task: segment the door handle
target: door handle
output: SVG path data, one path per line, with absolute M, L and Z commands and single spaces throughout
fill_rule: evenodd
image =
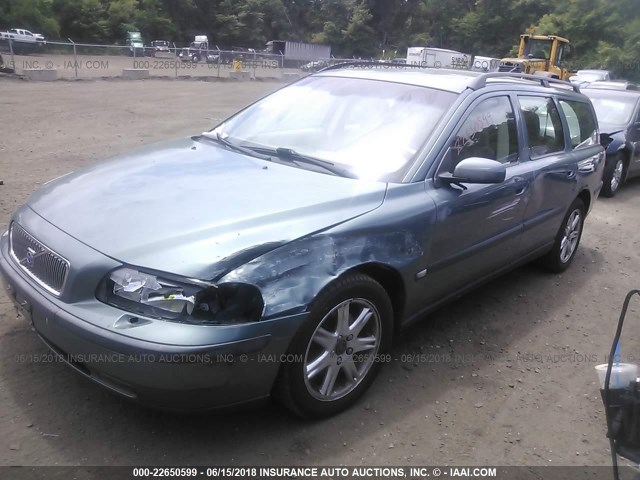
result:
M 512 179 L 515 187 L 516 187 L 515 194 L 517 196 L 521 195 L 527 190 L 528 186 L 528 182 L 522 177 L 515 177 Z
M 580 173 L 590 173 L 595 172 L 603 156 L 602 152 L 578 163 L 578 169 Z

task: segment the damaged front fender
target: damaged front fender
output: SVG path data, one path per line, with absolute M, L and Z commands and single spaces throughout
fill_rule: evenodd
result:
M 380 271 L 382 275 L 376 280 L 399 282 L 385 285 L 391 297 L 402 292 L 399 304 L 404 319 L 423 306 L 426 286 L 417 273 L 425 270 L 433 226 L 437 220 L 435 202 L 425 191 L 424 183 L 390 185 L 383 204 L 378 208 L 322 231 L 310 234 L 275 248 L 230 270 L 216 279 L 216 283 L 247 283 L 257 286 L 263 296 L 264 304 L 263 319 L 307 311 L 311 303 L 328 284 L 349 271 L 360 269 L 376 276 L 374 272 Z M 390 270 L 396 275 L 388 275 Z
M 398 270 L 403 270 L 410 264 L 419 260 L 423 253 L 422 248 L 415 235 L 410 232 L 372 232 L 369 228 L 358 231 L 340 232 L 333 233 L 329 232 L 297 240 L 251 261 L 222 278 L 220 282 L 239 282 L 255 284 L 260 290 L 265 303 L 264 318 L 268 318 L 283 314 L 304 311 L 321 290 L 334 279 L 354 268 L 370 264 L 380 264 Z

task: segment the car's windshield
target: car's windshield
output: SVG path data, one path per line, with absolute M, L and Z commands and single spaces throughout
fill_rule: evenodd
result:
M 356 177 L 383 179 L 409 165 L 417 152 L 457 96 L 453 93 L 419 86 L 373 80 L 317 76 L 304 79 L 269 96 L 244 110 L 214 129 L 239 145 L 292 149 L 298 153 L 327 161 L 351 171 Z
M 582 91 L 591 99 L 599 123 L 618 125 L 626 125 L 630 120 L 635 108 L 637 98 L 634 96 L 619 96 L 607 95 L 606 92 L 600 92 L 590 89 L 586 89 Z

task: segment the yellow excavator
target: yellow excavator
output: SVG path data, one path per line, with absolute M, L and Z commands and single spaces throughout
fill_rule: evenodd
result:
M 574 74 L 564 67 L 565 60 L 571 51 L 571 44 L 567 39 L 554 35 L 546 35 L 524 34 L 520 36 L 519 50 L 517 58 L 505 58 L 500 61 L 499 70 L 501 72 L 523 73 L 540 75 L 563 80 L 567 80 Z

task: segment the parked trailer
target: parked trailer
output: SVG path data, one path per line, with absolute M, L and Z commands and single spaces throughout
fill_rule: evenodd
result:
M 285 66 L 299 66 L 301 62 L 307 62 L 327 59 L 331 58 L 331 47 L 327 45 L 303 43 L 304 42 L 284 41 L 278 41 L 274 40 L 266 43 L 266 53 L 283 56 Z
M 470 70 L 474 71 L 485 72 L 491 72 L 498 71 L 500 64 L 500 59 L 484 56 L 475 55 L 473 59 Z
M 471 56 L 457 51 L 445 49 L 426 47 L 409 47 L 407 53 L 407 64 L 414 65 L 420 65 L 426 67 L 439 68 L 469 69 Z

